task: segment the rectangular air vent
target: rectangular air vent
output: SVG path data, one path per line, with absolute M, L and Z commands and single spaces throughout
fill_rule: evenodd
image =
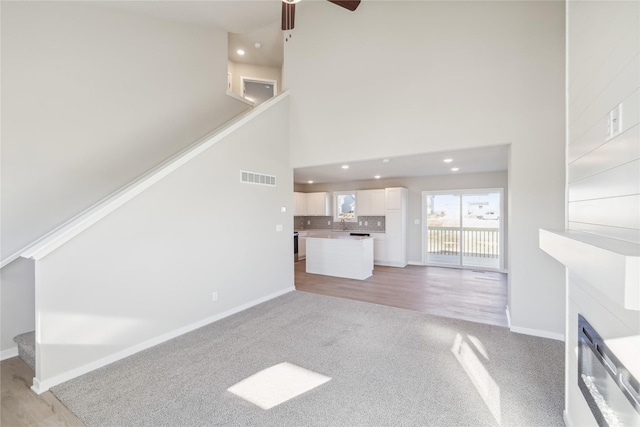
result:
M 272 186 L 276 186 L 276 177 L 271 175 L 267 175 L 265 174 L 241 170 L 240 173 L 241 178 L 241 182 L 250 184 L 265 185 Z

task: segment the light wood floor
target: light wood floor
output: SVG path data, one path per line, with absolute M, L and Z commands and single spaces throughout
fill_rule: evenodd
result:
M 68 426 L 77 427 L 84 426 L 50 391 L 38 395 L 30 389 L 34 375 L 33 371 L 18 356 L 0 362 L 1 404 L 0 426 L 5 427 L 44 426 Z
M 507 279 L 506 274 L 432 267 L 410 266 L 399 268 L 376 266 L 372 277 L 363 281 L 337 278 L 305 273 L 305 261 L 295 263 L 295 284 L 297 290 L 363 301 L 413 310 L 426 313 L 507 327 L 505 309 L 507 302 Z M 50 391 L 37 396 L 31 389 L 34 372 L 20 359 L 16 357 L 0 362 L 1 394 L 2 398 L 0 427 L 50 426 L 84 426 Z
M 506 315 L 507 297 L 507 275 L 503 273 L 467 270 L 437 267 L 409 266 L 402 268 L 375 266 L 373 276 L 363 281 L 305 273 L 305 260 L 295 263 L 295 286 L 297 290 L 408 309 L 430 314 L 507 327 L 508 323 Z

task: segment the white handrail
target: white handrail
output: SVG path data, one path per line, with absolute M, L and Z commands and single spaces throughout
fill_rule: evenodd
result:
M 275 97 L 242 114 L 206 135 L 136 179 L 74 217 L 42 237 L 6 258 L 0 264 L 1 269 L 18 258 L 22 257 L 37 260 L 41 259 L 80 233 L 93 225 L 154 184 L 232 133 L 251 120 L 289 96 L 289 91 L 284 91 Z

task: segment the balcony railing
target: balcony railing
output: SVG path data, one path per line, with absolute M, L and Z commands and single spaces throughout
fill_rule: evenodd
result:
M 495 228 L 483 228 L 435 227 L 428 227 L 428 237 L 427 250 L 429 254 L 452 255 L 459 255 L 462 249 L 464 256 L 495 258 L 499 258 L 499 229 Z M 462 242 L 460 237 L 462 231 Z

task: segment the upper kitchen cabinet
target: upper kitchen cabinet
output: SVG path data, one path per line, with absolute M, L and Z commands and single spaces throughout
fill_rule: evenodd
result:
M 332 216 L 331 203 L 331 198 L 330 193 L 326 192 L 319 192 L 315 193 L 306 193 L 307 201 L 307 216 Z
M 305 193 L 298 192 L 294 192 L 294 216 L 307 216 L 307 198 Z
M 379 189 L 377 190 L 362 190 L 357 192 L 357 199 L 358 203 L 357 208 L 357 216 L 384 216 L 386 213 L 385 189 Z
M 407 188 L 386 188 L 386 210 L 400 210 L 406 208 L 407 198 Z
M 294 192 L 294 216 L 329 216 L 332 214 L 331 209 L 331 198 L 330 193 L 326 192 L 306 193 Z

